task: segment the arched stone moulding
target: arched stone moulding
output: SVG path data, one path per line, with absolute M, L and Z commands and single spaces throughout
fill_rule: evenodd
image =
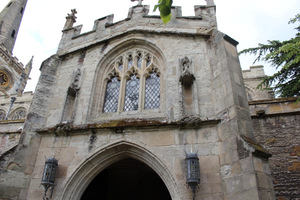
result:
M 71 176 L 65 185 L 60 200 L 80 200 L 83 193 L 93 179 L 102 171 L 114 163 L 126 158 L 132 158 L 144 163 L 154 170 L 159 176 L 162 180 L 166 186 L 171 196 L 172 200 L 177 200 L 181 199 L 179 195 L 179 191 L 175 181 L 171 174 L 163 163 L 152 153 L 143 147 L 136 144 L 125 141 L 122 141 L 103 147 L 94 154 L 83 161 Z
M 144 50 L 154 55 L 157 59 L 157 63 L 151 63 L 155 66 L 159 66 L 160 72 L 163 74 L 166 68 L 166 60 L 164 56 L 162 51 L 154 44 L 148 41 L 139 39 L 130 38 L 121 41 L 113 47 L 108 52 L 104 54 L 102 59 L 98 63 L 94 78 L 93 84 L 92 95 L 89 111 L 91 120 L 103 112 L 101 110 L 103 103 L 103 95 L 105 91 L 106 85 L 106 81 L 107 76 L 112 69 L 110 64 L 113 62 L 125 52 L 131 49 L 133 50 L 136 49 Z M 164 80 L 161 80 L 161 87 L 164 88 Z M 162 104 L 162 109 L 164 106 Z M 163 79 L 165 78 L 162 76 Z

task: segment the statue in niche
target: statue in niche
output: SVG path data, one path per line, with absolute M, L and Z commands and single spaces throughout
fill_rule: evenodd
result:
M 79 68 L 75 71 L 73 81 L 70 87 L 75 90 L 79 90 L 80 88 L 80 81 L 82 73 L 80 69 Z
M 180 59 L 180 65 L 182 69 L 182 73 L 183 72 L 181 76 L 180 77 L 180 82 L 181 82 L 183 86 L 188 87 L 190 87 L 193 83 L 195 79 L 194 75 L 191 73 L 189 68 L 190 68 L 192 62 L 190 60 L 186 55 L 184 58 Z

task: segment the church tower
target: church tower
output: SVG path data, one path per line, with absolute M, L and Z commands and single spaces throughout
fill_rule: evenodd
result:
M 0 14 L 0 44 L 3 44 L 9 52 L 12 52 L 17 36 L 24 12 L 26 4 L 27 4 L 27 0 L 11 0 L 7 5 L 2 11 Z
M 0 94 L 4 94 L 5 96 L 18 95 L 22 94 L 23 91 L 29 78 L 29 74 L 31 70 L 32 64 L 32 59 L 25 68 L 21 62 L 19 62 L 17 58 L 12 55 L 12 53 L 17 36 L 20 26 L 27 2 L 27 0 L 11 0 L 1 12 L 0 15 Z

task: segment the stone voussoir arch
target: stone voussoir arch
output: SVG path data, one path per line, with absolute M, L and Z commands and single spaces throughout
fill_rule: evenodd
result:
M 180 194 L 176 183 L 170 172 L 167 168 L 155 155 L 145 148 L 133 143 L 125 141 L 119 141 L 119 142 L 112 144 L 102 148 L 79 164 L 78 168 L 75 170 L 66 183 L 61 196 L 60 200 L 80 200 L 81 196 L 93 179 L 101 172 L 108 167 L 114 163 L 126 158 L 130 158 L 135 159 L 147 165 L 158 174 L 166 186 L 171 196 L 172 200 L 177 200 L 181 199 L 179 195 Z

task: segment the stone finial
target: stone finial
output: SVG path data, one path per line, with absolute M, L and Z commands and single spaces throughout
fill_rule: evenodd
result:
M 137 1 L 138 1 L 138 5 L 142 5 L 142 1 L 144 0 L 131 0 L 132 2 Z
M 68 29 L 73 28 L 73 24 L 76 22 L 76 18 L 78 17 L 75 16 L 77 13 L 76 9 L 72 9 L 71 12 L 71 14 L 68 14 L 66 18 L 66 22 L 64 28 L 64 30 Z

